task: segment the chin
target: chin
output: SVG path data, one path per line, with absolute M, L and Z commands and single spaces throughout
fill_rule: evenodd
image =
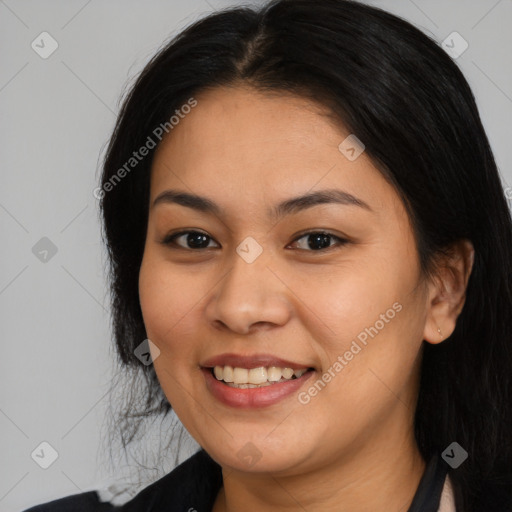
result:
M 296 470 L 303 460 L 308 459 L 306 454 L 302 455 L 295 450 L 298 443 L 294 442 L 290 443 L 290 446 L 284 446 L 279 449 L 267 440 L 259 441 L 233 442 L 233 446 L 221 451 L 218 450 L 218 445 L 212 450 L 205 446 L 206 450 L 214 460 L 222 466 L 231 468 L 238 471 L 253 473 L 276 473 L 283 472 L 287 473 L 290 470 Z

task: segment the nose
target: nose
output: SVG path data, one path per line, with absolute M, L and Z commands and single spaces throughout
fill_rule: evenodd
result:
M 236 253 L 230 259 L 223 277 L 215 288 L 206 307 L 206 312 L 209 322 L 218 330 L 230 330 L 239 334 L 248 334 L 253 331 L 285 325 L 291 316 L 292 309 L 291 304 L 287 297 L 287 285 L 279 278 L 279 274 L 272 262 L 272 257 L 264 251 L 253 261 L 249 263 Z

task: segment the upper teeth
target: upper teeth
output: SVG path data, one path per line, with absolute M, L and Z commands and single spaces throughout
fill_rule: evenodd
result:
M 261 384 L 267 382 L 278 382 L 282 377 L 285 379 L 291 379 L 294 374 L 298 378 L 306 372 L 308 368 L 293 370 L 292 368 L 270 367 L 261 367 L 249 369 L 239 367 L 223 366 L 215 366 L 214 371 L 215 377 L 219 380 L 223 380 L 228 383 L 243 384 Z

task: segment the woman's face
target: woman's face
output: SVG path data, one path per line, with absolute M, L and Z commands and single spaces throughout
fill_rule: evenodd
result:
M 248 88 L 217 88 L 196 96 L 197 105 L 175 125 L 157 150 L 152 168 L 148 228 L 139 281 L 140 301 L 148 337 L 156 346 L 154 366 L 164 392 L 179 418 L 194 438 L 220 465 L 247 471 L 280 471 L 282 475 L 311 470 L 363 451 L 370 455 L 410 438 L 417 388 L 421 345 L 427 328 L 428 289 L 420 278 L 418 257 L 409 219 L 398 196 L 363 152 L 350 139 L 338 147 L 350 134 L 321 114 L 321 106 L 294 96 L 265 96 Z M 240 390 L 215 379 L 210 368 L 217 356 L 219 365 L 241 368 L 221 373 L 228 380 L 280 378 L 278 371 L 267 368 L 288 366 L 271 358 L 286 360 L 292 369 L 315 368 L 298 379 Z M 201 197 L 216 208 L 199 207 L 199 201 L 154 200 L 168 190 Z M 179 236 L 165 245 L 168 235 L 191 231 L 197 234 Z M 331 190 L 312 200 L 296 198 Z M 360 204 L 348 201 L 343 193 L 356 197 Z M 267 371 L 246 371 L 263 366 Z

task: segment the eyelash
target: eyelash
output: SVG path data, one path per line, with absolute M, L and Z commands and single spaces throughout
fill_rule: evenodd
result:
M 215 240 L 204 232 L 193 230 L 183 231 L 166 236 L 162 242 L 162 244 L 168 246 L 172 249 L 180 249 L 188 251 L 200 252 L 209 249 L 208 247 L 204 248 L 190 248 L 177 245 L 175 241 L 179 237 L 190 234 L 198 234 L 203 235 L 211 240 Z M 348 240 L 335 235 L 327 231 L 311 231 L 303 233 L 291 242 L 292 244 L 305 237 L 313 235 L 323 235 L 328 236 L 337 241 L 339 247 L 346 245 L 349 241 Z M 302 251 L 316 253 L 324 252 L 324 253 L 336 248 L 336 245 L 321 249 L 314 250 L 308 249 L 298 249 Z

